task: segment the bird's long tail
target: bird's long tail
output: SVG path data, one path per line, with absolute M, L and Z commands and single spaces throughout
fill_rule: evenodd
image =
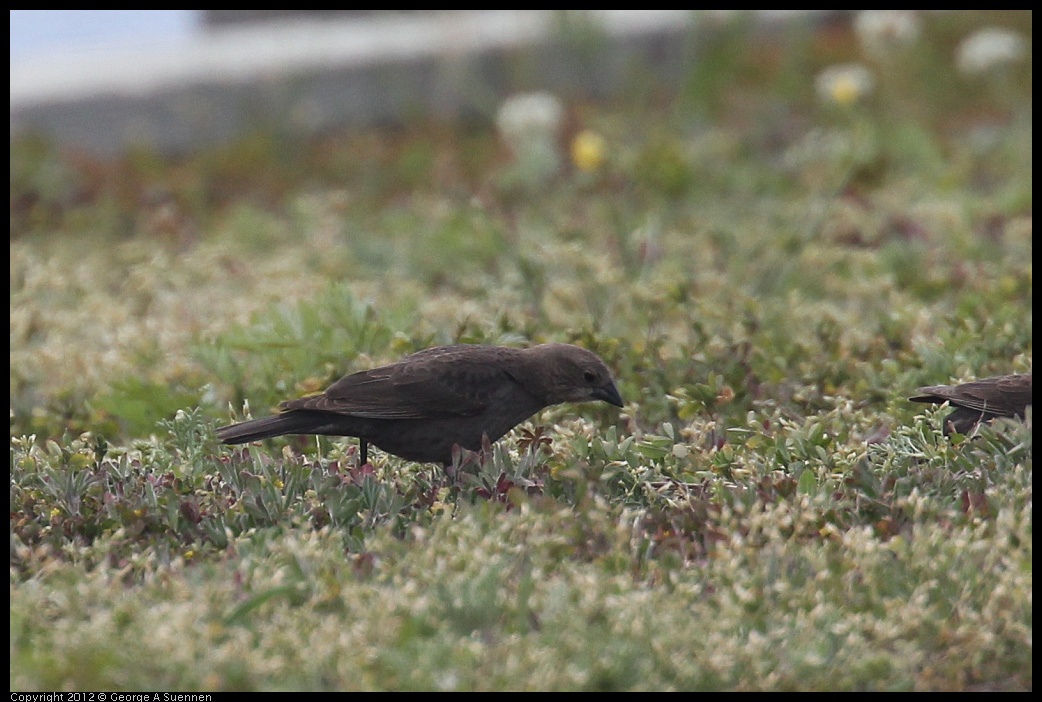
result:
M 289 412 L 251 420 L 219 428 L 217 432 L 218 439 L 226 444 L 240 444 L 283 435 L 313 433 L 315 422 L 314 418 L 305 413 Z

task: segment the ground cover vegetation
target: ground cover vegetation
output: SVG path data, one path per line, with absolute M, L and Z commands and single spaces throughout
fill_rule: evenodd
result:
M 434 124 L 419 118 L 398 126 L 302 139 L 268 126 L 218 149 L 172 158 L 141 150 L 107 161 L 22 138 L 11 147 L 11 690 L 530 689 L 591 690 L 1029 690 L 1032 686 L 1032 423 L 1000 420 L 965 435 L 942 436 L 943 409 L 906 402 L 916 387 L 1032 369 L 1031 13 L 896 13 L 774 26 L 706 16 L 691 36 L 691 62 L 670 86 L 648 79 L 635 62 L 624 92 L 609 101 L 542 94 L 520 137 L 492 104 L 484 120 Z M 627 405 L 564 405 L 545 410 L 484 452 L 459 455 L 454 474 L 371 451 L 369 465 L 358 466 L 355 440 L 290 437 L 230 448 L 215 441 L 215 428 L 430 345 L 461 342 L 524 345 L 551 341 L 583 345 L 606 359 Z M 596 28 L 565 27 L 584 48 L 597 42 Z

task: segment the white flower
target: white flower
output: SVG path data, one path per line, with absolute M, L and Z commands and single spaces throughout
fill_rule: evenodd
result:
M 962 41 L 957 50 L 957 64 L 960 70 L 967 74 L 976 75 L 1004 65 L 1020 61 L 1027 52 L 1027 42 L 1019 33 L 1002 28 L 990 27 L 977 31 Z
M 515 160 L 515 175 L 522 181 L 536 183 L 558 172 L 562 163 L 560 133 L 564 115 L 564 110 L 559 100 L 551 94 L 543 92 L 536 92 L 515 95 L 504 101 L 498 112 L 496 122 L 501 137 L 513 153 Z
M 874 80 L 870 71 L 861 64 L 842 64 L 827 68 L 820 72 L 815 80 L 816 91 L 823 100 L 845 106 L 853 104 L 867 94 L 871 92 L 874 86 Z
M 506 99 L 499 108 L 496 120 L 497 127 L 505 142 L 516 149 L 530 140 L 556 139 L 563 120 L 564 110 L 559 100 L 551 94 L 544 92 L 535 92 L 514 95 Z
M 913 44 L 920 36 L 920 21 L 915 12 L 908 10 L 871 10 L 859 12 L 854 22 L 854 29 L 865 51 L 872 56 L 884 57 L 893 51 Z

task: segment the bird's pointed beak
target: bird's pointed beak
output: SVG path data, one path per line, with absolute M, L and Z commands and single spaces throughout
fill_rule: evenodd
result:
M 610 381 L 608 383 L 600 387 L 594 389 L 593 394 L 596 399 L 602 400 L 620 408 L 624 406 L 623 400 L 614 382 Z

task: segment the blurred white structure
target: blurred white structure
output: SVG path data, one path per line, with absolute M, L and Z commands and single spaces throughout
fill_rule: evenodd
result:
M 11 62 L 11 134 L 34 132 L 99 153 L 117 153 L 136 143 L 166 151 L 185 151 L 224 141 L 252 128 L 315 131 L 350 125 L 371 125 L 424 116 L 439 118 L 477 116 L 491 121 L 502 98 L 518 91 L 548 90 L 563 98 L 605 96 L 633 85 L 633 80 L 654 81 L 666 90 L 678 86 L 691 55 L 692 27 L 701 15 L 690 11 L 662 10 L 539 11 L 487 10 L 469 11 L 335 13 L 273 21 L 198 27 L 186 38 L 153 42 L 139 41 L 107 51 L 62 52 Z M 806 11 L 764 17 L 816 17 Z

